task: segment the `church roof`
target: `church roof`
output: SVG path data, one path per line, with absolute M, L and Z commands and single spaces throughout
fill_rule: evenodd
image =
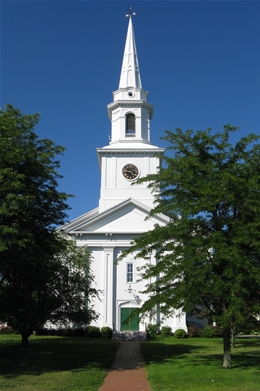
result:
M 69 223 L 59 228 L 59 230 L 69 234 L 84 233 L 98 233 L 105 232 L 109 229 L 110 232 L 127 233 L 140 233 L 144 232 L 144 227 L 151 230 L 156 222 L 163 225 L 169 222 L 169 218 L 161 213 L 152 217 L 150 223 L 144 221 L 149 214 L 150 208 L 135 199 L 130 198 L 100 213 L 98 213 L 98 208 L 95 209 L 73 220 Z
M 132 15 L 129 15 L 129 21 L 127 34 L 124 52 L 121 72 L 119 85 L 119 89 L 130 87 L 134 88 L 138 88 L 142 89 L 141 79 L 138 61 L 134 32 L 132 20 Z

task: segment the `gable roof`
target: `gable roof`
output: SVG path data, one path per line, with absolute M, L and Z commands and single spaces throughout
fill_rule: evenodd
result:
M 152 229 L 155 224 L 164 225 L 169 222 L 170 219 L 165 215 L 161 214 L 146 219 L 149 214 L 151 209 L 135 199 L 130 198 L 100 213 L 98 208 L 94 209 L 87 213 L 73 220 L 69 223 L 59 228 L 58 231 L 63 231 L 69 234 L 84 233 L 104 233 L 108 232 L 113 233 L 141 233 L 146 231 Z

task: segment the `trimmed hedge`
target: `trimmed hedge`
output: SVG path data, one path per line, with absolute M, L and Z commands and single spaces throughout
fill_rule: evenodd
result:
M 159 328 L 158 325 L 152 324 L 148 324 L 146 330 L 147 334 L 147 338 L 151 340 L 154 340 L 159 333 L 158 328 Z
M 102 327 L 101 330 L 102 335 L 104 338 L 111 339 L 113 334 L 113 330 L 109 327 L 105 326 L 107 327 Z
M 100 328 L 95 326 L 88 326 L 86 327 L 69 328 L 49 329 L 43 328 L 37 329 L 37 335 L 61 336 L 66 337 L 70 337 L 72 336 L 82 338 L 82 337 L 97 338 L 101 338 L 102 334 Z
M 186 338 L 187 336 L 187 334 L 185 330 L 181 329 L 177 329 L 174 333 L 174 338 L 180 338 L 178 339 Z
M 206 326 L 201 330 L 200 334 L 202 338 L 212 338 L 216 337 L 218 338 L 223 337 L 223 333 L 221 327 L 215 326 Z
M 172 328 L 168 326 L 163 326 L 161 329 L 161 333 L 162 337 L 168 337 L 172 336 Z
M 207 326 L 202 329 L 200 334 L 202 338 L 213 338 L 214 336 L 214 331 L 212 327 L 208 326 Z
M 86 336 L 87 336 L 91 338 L 98 338 L 102 337 L 102 334 L 99 327 L 95 326 L 87 326 L 86 329 Z

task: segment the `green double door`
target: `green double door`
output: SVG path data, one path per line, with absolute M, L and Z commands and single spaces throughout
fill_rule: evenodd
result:
M 137 309 L 135 308 L 121 308 L 121 331 L 139 331 L 139 322 L 138 315 L 136 314 L 132 315 L 130 319 L 128 319 L 132 313 Z

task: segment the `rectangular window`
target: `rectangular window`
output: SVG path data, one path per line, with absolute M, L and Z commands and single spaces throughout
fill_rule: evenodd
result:
M 127 283 L 129 283 L 133 282 L 133 263 L 127 263 Z

